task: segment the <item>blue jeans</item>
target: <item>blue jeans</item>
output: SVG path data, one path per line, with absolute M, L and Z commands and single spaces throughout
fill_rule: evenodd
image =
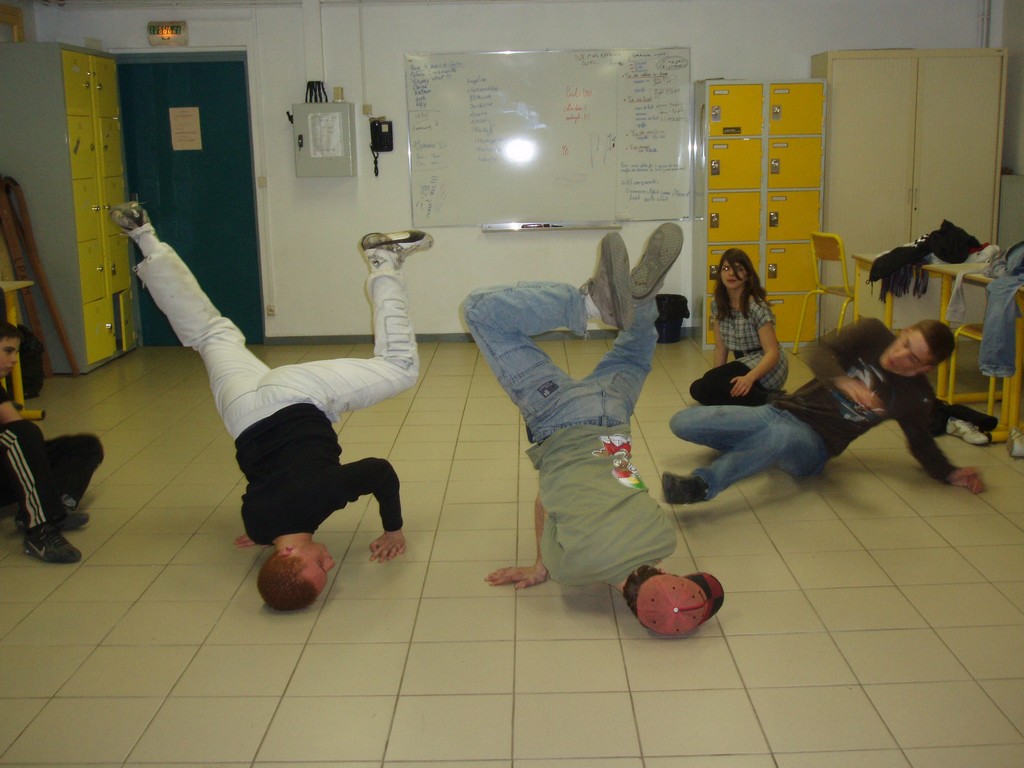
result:
M 566 328 L 576 335 L 585 336 L 587 325 L 585 298 L 575 286 L 553 282 L 523 282 L 513 286 L 501 286 L 473 291 L 463 304 L 464 319 L 483 356 L 505 391 L 522 413 L 531 442 L 540 443 L 559 429 L 580 424 L 591 424 L 609 427 L 629 423 L 637 399 L 650 368 L 658 334 L 654 324 L 658 312 L 654 298 L 637 305 L 634 323 L 630 330 L 619 333 L 611 349 L 587 377 L 576 380 L 561 370 L 531 337 L 553 330 Z
M 710 447 L 721 453 L 709 467 L 696 469 L 693 473 L 704 479 L 709 488 L 707 499 L 712 498 L 735 482 L 775 466 L 796 477 L 820 474 L 829 458 L 824 441 L 811 427 L 788 412 L 769 405 L 755 407 L 733 406 L 695 406 L 678 412 L 670 421 L 670 428 L 675 435 L 687 441 Z

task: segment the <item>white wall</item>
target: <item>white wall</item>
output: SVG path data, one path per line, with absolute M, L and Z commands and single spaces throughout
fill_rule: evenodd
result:
M 362 286 L 366 272 L 356 246 L 365 232 L 411 226 L 405 106 L 404 53 L 595 48 L 690 47 L 693 79 L 716 77 L 760 79 L 808 78 L 810 55 L 828 49 L 903 47 L 973 47 L 979 44 L 978 4 L 955 0 L 634 0 L 618 2 L 371 3 L 362 4 L 322 4 L 323 73 L 306 71 L 306 60 L 319 61 L 320 51 L 305 55 L 302 6 L 295 3 L 211 6 L 137 3 L 139 7 L 37 6 L 37 38 L 81 45 L 98 41 L 111 52 L 146 51 L 145 23 L 150 20 L 187 19 L 192 49 L 243 49 L 248 52 L 257 174 L 268 182 L 258 193 L 264 298 L 277 312 L 266 320 L 267 339 L 370 334 L 370 320 Z M 478 286 L 524 279 L 552 279 L 581 284 L 593 269 L 600 232 L 574 232 L 485 235 L 475 227 L 433 229 L 437 246 L 409 265 L 413 319 L 420 334 L 463 333 L 458 307 L 466 292 Z M 342 179 L 295 178 L 287 110 L 305 98 L 305 83 L 310 79 L 345 88 L 346 100 L 356 102 L 359 177 Z M 380 177 L 373 176 L 364 103 L 395 121 L 396 153 L 380 156 Z M 628 223 L 621 232 L 635 259 L 656 223 Z M 672 271 L 664 290 L 692 296 L 687 262 Z

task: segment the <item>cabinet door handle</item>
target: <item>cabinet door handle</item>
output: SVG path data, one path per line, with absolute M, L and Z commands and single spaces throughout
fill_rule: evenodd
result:
M 91 210 L 95 212 L 98 212 L 102 210 L 101 206 L 99 204 L 95 204 L 91 206 Z
M 101 272 L 105 271 L 104 270 L 104 266 L 102 265 L 100 265 L 96 267 L 96 271 Z

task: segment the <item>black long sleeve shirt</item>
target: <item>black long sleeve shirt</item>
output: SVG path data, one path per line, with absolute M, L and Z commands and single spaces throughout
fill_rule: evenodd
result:
M 235 441 L 237 462 L 249 483 L 242 499 L 242 515 L 247 535 L 258 544 L 269 544 L 279 536 L 292 533 L 313 532 L 336 510 L 366 494 L 373 494 L 379 503 L 384 531 L 395 531 L 403 528 L 398 477 L 390 463 L 386 459 L 368 458 L 346 464 L 340 464 L 341 448 L 336 434 L 326 415 L 312 404 L 297 404 L 285 408 L 247 428 Z

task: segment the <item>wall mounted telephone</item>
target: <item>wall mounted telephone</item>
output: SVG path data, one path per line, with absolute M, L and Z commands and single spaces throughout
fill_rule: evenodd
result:
M 377 161 L 380 152 L 392 152 L 394 147 L 393 136 L 393 123 L 381 117 L 380 118 L 370 118 L 370 134 L 371 142 L 370 146 L 374 161 L 374 175 L 379 176 L 379 170 Z
M 371 150 L 374 152 L 388 152 L 393 151 L 393 122 L 380 118 L 372 118 L 370 122 Z

